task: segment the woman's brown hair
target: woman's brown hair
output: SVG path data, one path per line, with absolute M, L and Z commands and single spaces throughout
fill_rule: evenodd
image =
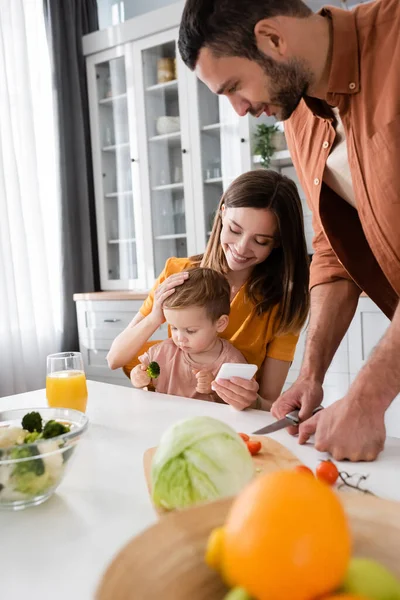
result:
M 299 332 L 307 317 L 309 309 L 309 261 L 304 233 L 303 216 L 301 202 L 295 183 L 290 179 L 274 171 L 261 169 L 242 174 L 233 181 L 222 197 L 214 221 L 209 241 L 203 256 L 193 257 L 193 261 L 203 267 L 207 267 L 226 274 L 229 270 L 220 239 L 222 228 L 222 209 L 245 207 L 263 210 L 267 209 L 273 212 L 278 222 L 277 244 L 265 261 L 255 266 L 247 283 L 246 291 L 250 299 L 255 303 L 258 314 L 263 314 L 278 304 L 276 335 Z

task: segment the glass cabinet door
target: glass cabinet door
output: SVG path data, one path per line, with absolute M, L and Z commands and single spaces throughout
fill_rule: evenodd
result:
M 139 178 L 132 167 L 132 148 L 129 121 L 130 115 L 126 68 L 126 58 L 123 54 L 101 60 L 101 55 L 92 65 L 92 73 L 88 71 L 94 169 L 101 280 L 102 289 L 121 289 L 134 287 L 139 278 L 136 234 L 138 225 L 135 221 L 134 196 L 139 194 Z
M 182 133 L 185 127 L 182 116 L 182 85 L 178 78 L 176 40 L 169 32 L 169 37 L 164 35 L 156 36 L 153 41 L 158 43 L 139 48 L 138 55 L 140 59 L 143 82 L 142 98 L 145 126 L 144 134 L 147 147 L 147 165 L 146 174 L 149 191 L 149 209 L 151 216 L 152 248 L 154 272 L 156 276 L 161 272 L 167 259 L 172 256 L 185 257 L 191 252 L 191 243 L 188 239 L 188 214 L 185 197 L 192 195 L 188 191 L 187 167 L 185 161 L 187 150 L 182 140 Z
M 241 173 L 241 153 L 238 117 L 226 98 L 217 96 L 210 91 L 207 86 L 197 79 L 197 98 L 199 126 L 200 130 L 201 176 L 203 196 L 204 224 L 206 234 L 204 242 L 205 244 L 210 234 L 216 211 L 223 193 L 233 179 Z

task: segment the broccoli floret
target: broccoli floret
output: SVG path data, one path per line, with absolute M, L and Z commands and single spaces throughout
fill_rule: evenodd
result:
M 38 412 L 34 411 L 29 413 L 28 413 L 23 417 L 22 422 L 22 428 L 30 432 L 38 431 L 38 433 L 42 432 L 42 417 Z
M 17 447 L 11 450 L 10 455 L 10 459 L 21 459 L 34 458 L 31 460 L 25 460 L 16 464 L 11 475 L 17 479 L 24 476 L 29 473 L 38 476 L 42 475 L 45 471 L 43 460 L 40 458 L 36 458 L 39 454 L 38 449 L 35 447 L 20 446 L 22 447 Z
M 55 437 L 70 432 L 70 427 L 59 422 L 54 420 L 49 420 L 45 425 L 43 432 L 43 438 L 47 439 Z
M 159 364 L 155 361 L 151 361 L 149 365 L 146 370 L 147 373 L 150 378 L 155 379 L 160 375 L 160 368 Z
M 43 434 L 36 431 L 29 433 L 25 436 L 24 441 L 25 444 L 29 444 L 33 443 L 39 439 L 43 438 Z

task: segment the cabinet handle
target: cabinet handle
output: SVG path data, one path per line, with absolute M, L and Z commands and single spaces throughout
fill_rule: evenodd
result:
M 245 138 L 241 138 L 240 142 L 241 140 L 241 143 L 244 143 L 246 141 Z
M 115 319 L 104 319 L 103 322 L 106 323 L 114 323 L 122 321 L 120 320 L 122 319 L 118 319 L 114 318 Z
M 136 159 L 135 158 L 131 158 L 131 162 L 136 162 Z
M 185 154 L 187 153 L 187 150 L 186 149 L 182 149 L 182 153 Z

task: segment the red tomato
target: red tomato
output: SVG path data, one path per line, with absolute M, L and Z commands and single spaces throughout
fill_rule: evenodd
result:
M 338 478 L 339 472 L 335 464 L 331 460 L 321 461 L 316 470 L 316 478 L 330 485 L 334 484 Z
M 309 475 L 314 476 L 314 474 L 312 470 L 308 467 L 305 465 L 299 465 L 295 467 L 295 471 L 304 473 Z
M 251 440 L 246 442 L 247 444 L 247 446 L 251 455 L 255 455 L 259 453 L 261 449 L 262 445 L 260 441 L 251 441 Z
M 244 442 L 248 442 L 250 438 L 249 437 L 247 434 L 243 433 L 238 433 L 238 434 L 242 439 Z

